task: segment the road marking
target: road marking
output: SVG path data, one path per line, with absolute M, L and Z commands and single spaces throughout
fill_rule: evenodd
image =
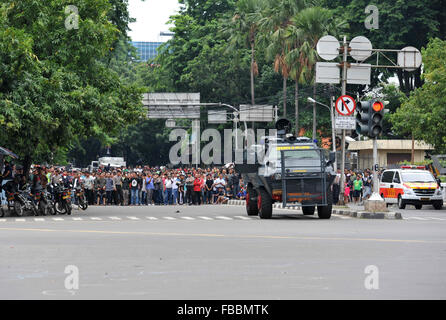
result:
M 224 220 L 234 220 L 232 218 L 224 216 L 218 216 L 215 218 L 219 219 Z
M 0 222 L 6 222 L 6 219 L 0 219 Z
M 242 216 L 236 216 L 234 217 L 242 220 L 251 220 L 253 219 L 248 217 Z
M 202 216 L 198 216 L 198 218 L 205 220 L 215 220 L 213 218 Z
M 83 219 L 84 218 L 74 217 L 73 216 L 72 220 L 77 221 L 82 221 Z
M 95 217 L 91 217 L 90 219 L 92 220 L 101 221 L 102 219 L 103 218 Z
M 426 221 L 429 219 L 418 217 L 409 217 L 406 219 L 411 220 L 419 220 Z
M 5 227 L 0 229 L 6 231 L 19 231 L 42 232 L 65 233 L 79 233 L 121 235 L 134 235 L 157 236 L 191 237 L 214 238 L 254 239 L 264 239 L 287 240 L 311 240 L 334 241 L 349 241 L 380 242 L 403 243 L 446 244 L 446 239 L 436 240 L 425 240 L 403 239 L 373 238 L 337 237 L 322 237 L 300 236 L 285 236 L 263 235 L 224 234 L 187 233 L 177 233 L 155 232 L 119 231 L 95 230 L 83 230 L 77 229 L 67 230 L 49 229 L 27 228 L 9 228 Z
M 121 218 L 117 217 L 108 217 L 112 220 L 121 220 Z
M 141 220 L 139 218 L 131 216 L 126 217 L 131 220 Z
M 163 217 L 164 219 L 169 220 L 176 220 L 176 218 L 168 216 L 167 217 Z
M 18 222 L 26 222 L 26 219 L 16 218 L 15 221 Z
M 188 220 L 195 220 L 195 218 L 189 217 L 181 217 L 181 219 Z
M 64 221 L 64 219 L 62 218 L 51 218 L 55 221 Z
M 146 219 L 151 220 L 158 220 L 158 218 L 154 217 L 146 217 Z
M 431 217 L 425 217 L 432 220 L 442 221 L 445 221 L 446 219 Z
M 45 221 L 45 219 L 43 218 L 34 218 L 34 221 Z

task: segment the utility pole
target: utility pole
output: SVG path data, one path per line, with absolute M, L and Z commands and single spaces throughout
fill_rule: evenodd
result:
M 344 205 L 345 183 L 345 177 L 344 173 L 345 167 L 345 129 L 342 129 L 341 152 L 341 166 L 340 189 L 340 203 Z M 347 75 L 347 62 L 348 48 L 347 39 L 344 35 L 343 42 L 343 53 L 342 76 L 342 93 L 343 97 L 346 93 Z

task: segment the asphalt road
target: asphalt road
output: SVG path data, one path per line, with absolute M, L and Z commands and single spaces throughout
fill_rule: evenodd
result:
M 277 299 L 446 299 L 446 210 L 429 212 L 429 216 L 439 219 L 411 220 L 366 220 L 333 215 L 331 220 L 319 220 L 317 216 L 305 217 L 293 211 L 276 209 L 274 218 L 270 220 L 248 219 L 243 206 L 193 206 L 151 207 L 91 207 L 86 212 L 74 210 L 72 216 L 5 218 L 0 220 L 0 299 Z M 79 289 L 66 288 L 66 267 L 73 265 L 79 270 Z M 367 289 L 366 284 L 372 275 L 365 272 L 368 266 L 374 270 L 375 289 Z M 413 210 L 413 217 L 427 214 L 423 211 Z

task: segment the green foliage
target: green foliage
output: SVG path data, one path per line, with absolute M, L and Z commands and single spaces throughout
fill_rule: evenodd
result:
M 436 150 L 441 153 L 446 152 L 446 64 L 446 42 L 437 38 L 431 40 L 426 48 L 422 50 L 424 66 L 424 85 L 412 92 L 409 98 L 402 99 L 402 105 L 391 118 L 395 131 L 401 134 L 412 134 L 417 139 L 421 139 L 435 146 Z
M 3 129 L 0 133 L 2 143 L 28 161 L 32 159 L 54 160 L 54 155 L 61 155 L 60 150 L 66 150 L 75 140 L 97 135 L 106 141 L 110 141 L 127 125 L 138 119 L 141 114 L 141 89 L 134 85 L 125 83 L 118 73 L 107 67 L 104 61 L 111 47 L 119 36 L 119 29 L 110 22 L 108 16 L 111 10 L 110 3 L 106 0 L 82 0 L 74 1 L 54 0 L 14 1 L 3 1 L 0 10 L 0 120 Z M 70 4 L 75 4 L 79 10 L 79 28 L 70 30 L 65 29 L 65 7 Z

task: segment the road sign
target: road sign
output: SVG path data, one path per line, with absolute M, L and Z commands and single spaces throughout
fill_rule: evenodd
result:
M 208 110 L 208 123 L 213 124 L 219 124 L 226 123 L 227 121 L 227 115 L 226 110 L 222 109 L 224 110 Z
M 249 121 L 258 122 L 272 122 L 274 117 L 274 111 L 273 106 L 269 105 L 240 105 L 240 121 L 244 121 L 251 122 Z
M 356 127 L 356 121 L 355 117 L 345 116 L 339 116 L 335 117 L 335 129 L 341 129 L 350 130 L 354 130 Z
M 148 118 L 163 119 L 180 119 L 178 118 L 196 119 L 200 119 L 200 93 L 145 93 L 143 99 L 143 105 L 148 108 Z
M 326 83 L 339 84 L 340 82 L 340 70 L 337 63 L 321 62 L 317 62 L 316 65 L 316 83 Z
M 318 55 L 323 59 L 329 61 L 333 60 L 334 59 L 339 55 L 339 51 L 340 45 L 338 40 L 333 36 L 327 35 L 328 36 L 323 36 L 318 42 L 316 47 Z
M 363 36 L 357 36 L 351 40 L 350 45 L 351 50 L 350 52 L 350 56 L 357 61 L 363 61 L 370 57 L 372 54 L 372 50 L 373 48 L 371 43 L 370 40 Z
M 371 81 L 371 64 L 360 63 L 351 63 L 349 68 L 347 70 L 347 84 L 351 84 L 370 85 Z
M 337 99 L 335 106 L 337 111 L 339 115 L 344 116 L 349 116 L 353 114 L 356 107 L 356 103 L 354 99 L 351 97 L 347 95 L 343 95 Z
M 421 66 L 422 61 L 422 57 L 421 54 L 418 49 L 410 46 L 402 49 L 400 50 L 403 52 L 398 52 L 398 58 L 397 58 L 399 66 L 404 68 L 405 71 L 413 71 L 417 69 Z

